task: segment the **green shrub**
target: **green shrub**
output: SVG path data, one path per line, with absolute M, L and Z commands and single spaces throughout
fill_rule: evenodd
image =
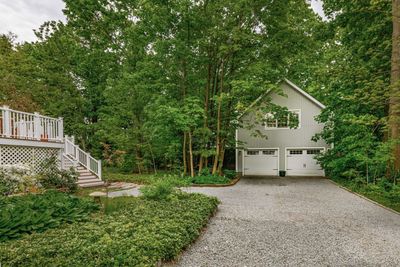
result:
M 233 170 L 225 169 L 223 172 L 224 176 L 227 178 L 232 180 L 232 179 L 236 178 L 237 174 L 235 170 Z
M 209 217 L 214 213 L 218 203 L 217 199 L 198 194 L 190 194 L 182 193 L 175 196 L 172 201 L 152 201 L 141 198 L 132 198 L 132 202 L 127 204 L 124 208 L 110 214 L 97 217 L 86 222 L 70 224 L 62 228 L 52 229 L 45 232 L 25 236 L 21 239 L 7 242 L 0 244 L 0 261 L 3 266 L 46 266 L 50 265 L 56 266 L 154 266 L 161 260 L 172 260 L 186 247 L 199 236 L 201 230 L 208 221 Z
M 140 190 L 143 195 L 143 197 L 148 199 L 155 200 L 162 200 L 167 199 L 170 195 L 176 191 L 174 187 L 184 187 L 189 185 L 190 183 L 187 179 L 183 179 L 178 177 L 174 175 L 164 175 L 162 178 L 154 179 L 154 181 L 151 185 L 147 185 L 140 188 Z
M 29 187 L 36 187 L 37 182 L 33 174 L 30 166 L 23 164 L 17 164 L 13 165 L 4 165 L 0 166 L 0 195 L 9 195 L 28 191 Z
M 30 194 L 22 196 L 8 197 L 0 197 L 0 241 L 17 238 L 26 233 L 39 232 L 43 231 L 47 229 L 56 227 L 65 222 L 69 222 L 85 220 L 92 211 L 98 209 L 98 205 L 88 200 L 79 198 L 55 191 L 49 191 L 42 194 L 34 195 Z
M 211 175 L 211 172 L 209 168 L 208 167 L 204 167 L 198 174 L 198 176 L 207 176 Z
M 78 176 L 77 172 L 71 168 L 70 170 L 64 170 L 59 168 L 59 163 L 57 157 L 52 157 L 44 162 L 42 165 L 43 172 L 38 173 L 38 180 L 41 186 L 42 186 L 46 189 L 62 189 L 68 192 L 74 192 L 77 190 L 78 186 L 77 187 Z
M 145 186 L 140 188 L 140 192 L 142 193 L 144 198 L 154 200 L 161 200 L 165 199 L 175 191 L 174 186 L 175 185 L 168 180 L 160 180 L 154 183 L 155 184 Z

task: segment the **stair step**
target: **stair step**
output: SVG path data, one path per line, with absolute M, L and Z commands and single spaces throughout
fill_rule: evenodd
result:
M 101 182 L 105 183 L 103 181 L 97 178 L 91 178 L 93 179 L 78 180 L 77 184 L 81 185 L 82 184 L 97 182 Z
M 104 182 L 103 181 L 99 181 L 99 182 L 88 183 L 84 184 L 79 184 L 79 186 L 83 188 L 92 187 L 103 186 L 104 184 Z
M 98 177 L 94 176 L 88 176 L 84 177 L 80 177 L 79 176 L 78 181 L 84 181 L 91 180 L 95 179 L 100 180 Z
M 86 171 L 88 172 L 81 172 L 77 173 L 80 175 L 78 176 L 84 176 L 95 175 L 93 173 Z

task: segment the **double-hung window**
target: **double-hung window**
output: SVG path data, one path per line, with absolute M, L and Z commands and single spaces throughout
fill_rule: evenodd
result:
M 278 116 L 272 113 L 270 113 L 266 114 L 265 121 L 265 128 L 268 129 L 283 129 L 296 128 L 300 128 L 301 113 L 301 109 L 291 109 L 293 110 L 289 110 L 288 109 L 289 113 L 281 116 Z M 297 126 L 292 124 L 297 123 Z

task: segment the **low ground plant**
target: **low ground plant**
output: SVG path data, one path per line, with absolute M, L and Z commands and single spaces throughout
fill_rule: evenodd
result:
M 206 176 L 201 175 L 203 176 L 196 176 L 190 179 L 193 184 L 228 184 L 232 181 L 231 180 L 224 176 L 210 175 L 204 175 Z
M 188 180 L 193 184 L 228 184 L 232 182 L 232 181 L 236 176 L 236 172 L 232 170 L 224 170 L 222 176 L 218 175 L 212 175 L 210 170 L 207 168 L 203 168 L 201 172 L 196 176 L 192 177 L 189 177 Z
M 98 210 L 99 206 L 92 201 L 87 199 L 78 198 L 67 194 L 55 191 L 48 191 L 43 194 L 30 194 L 21 196 L 5 197 L 0 197 L 0 241 L 18 238 L 25 234 L 43 231 L 50 228 L 54 228 L 64 223 L 68 223 L 86 220 L 91 212 Z
M 158 179 L 163 177 L 164 173 L 156 174 L 142 174 L 130 173 L 126 173 L 113 169 L 105 169 L 104 174 L 104 180 L 108 182 L 127 182 L 147 185 L 145 184 L 150 184 L 154 183 Z
M 180 252 L 198 237 L 209 218 L 215 211 L 218 203 L 217 199 L 198 194 L 176 193 L 173 198 L 157 201 L 149 200 L 143 197 L 126 200 L 120 207 L 107 214 L 97 216 L 88 221 L 66 225 L 62 228 L 52 229 L 42 233 L 35 233 L 31 235 L 27 235 L 20 239 L 0 243 L 0 261 L 3 266 L 139 266 L 154 266 L 162 260 L 166 261 L 174 259 Z
M 391 208 L 400 212 L 400 185 L 395 184 L 391 181 L 384 178 L 377 179 L 377 181 L 373 183 L 366 183 L 364 179 L 359 178 L 353 179 L 338 178 L 334 178 L 333 180 L 352 191 L 360 194 L 383 205 Z

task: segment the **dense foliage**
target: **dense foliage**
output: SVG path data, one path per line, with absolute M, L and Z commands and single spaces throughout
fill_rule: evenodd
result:
M 78 180 L 78 173 L 72 168 L 69 170 L 59 169 L 60 164 L 58 158 L 54 157 L 50 157 L 50 158 L 42 162 L 42 170 L 37 175 L 37 179 L 41 187 L 48 189 L 59 189 L 68 192 L 75 192 L 78 188 L 77 182 Z
M 30 194 L 22 196 L 6 197 L 0 197 L 0 241 L 17 238 L 27 234 L 38 232 L 42 232 L 50 228 L 55 228 L 64 223 L 71 223 L 77 221 L 87 220 L 90 213 L 99 209 L 98 205 L 88 200 L 82 199 L 62 193 L 54 191 L 48 191 L 43 194 L 34 195 Z
M 315 90 L 315 94 L 328 106 L 318 119 L 326 124 L 324 132 L 317 136 L 334 145 L 321 159 L 327 174 L 332 177 L 343 178 L 351 180 L 362 180 L 366 183 L 375 182 L 385 177 L 393 182 L 398 175 L 397 171 L 393 170 L 394 155 L 392 151 L 398 140 L 389 138 L 388 131 L 388 118 L 391 69 L 392 30 L 391 3 L 387 1 L 338 1 L 324 0 L 324 9 L 329 20 L 321 36 L 325 43 L 320 67 L 311 86 Z
M 193 177 L 207 167 L 215 177 L 221 177 L 224 167 L 234 151 L 234 129 L 243 125 L 238 116 L 267 89 L 277 90 L 280 79 L 287 77 L 314 95 L 327 107 L 318 119 L 326 124 L 324 131 L 316 136 L 335 146 L 319 159 L 329 176 L 375 183 L 384 178 L 396 183 L 400 162 L 400 143 L 398 139 L 400 119 L 400 77 L 399 59 L 394 56 L 400 47 L 398 38 L 391 38 L 400 24 L 392 14 L 397 5 L 385 0 L 323 0 L 326 21 L 319 18 L 310 8 L 308 1 L 301 0 L 211 1 L 176 0 L 170 1 L 139 1 L 65 0 L 67 23 L 46 22 L 36 33 L 40 40 L 35 43 L 15 44 L 13 35 L 3 35 L 0 40 L 0 102 L 28 111 L 40 110 L 50 115 L 65 117 L 66 133 L 76 135 L 80 144 L 94 155 L 103 159 L 106 165 L 117 167 L 127 172 L 147 172 L 165 169 Z
M 3 266 L 45 266 L 49 265 L 56 266 L 155 266 L 159 261 L 175 259 L 179 252 L 199 236 L 201 230 L 217 207 L 217 199 L 197 194 L 187 194 L 181 193 L 168 200 L 160 201 L 146 200 L 142 198 L 127 198 L 123 205 L 106 215 L 94 218 L 87 222 L 70 224 L 62 228 L 52 229 L 45 232 L 25 236 L 19 240 L 5 242 L 0 245 L 0 261 Z
M 305 0 L 209 1 L 175 0 L 171 1 L 139 1 L 65 0 L 67 23 L 47 22 L 37 32 L 40 42 L 17 45 L 12 42 L 13 36 L 3 36 L 0 45 L 0 74 L 1 79 L 0 102 L 28 111 L 42 111 L 50 115 L 64 117 L 67 134 L 75 134 L 80 144 L 94 155 L 103 159 L 106 164 L 119 167 L 130 172 L 144 172 L 159 169 L 177 170 L 191 176 L 205 167 L 210 167 L 212 174 L 221 174 L 226 160 L 230 158 L 234 147 L 234 130 L 240 122 L 235 118 L 267 89 L 277 89 L 279 81 L 287 75 L 303 85 L 318 60 L 318 44 L 316 32 L 322 22 Z

